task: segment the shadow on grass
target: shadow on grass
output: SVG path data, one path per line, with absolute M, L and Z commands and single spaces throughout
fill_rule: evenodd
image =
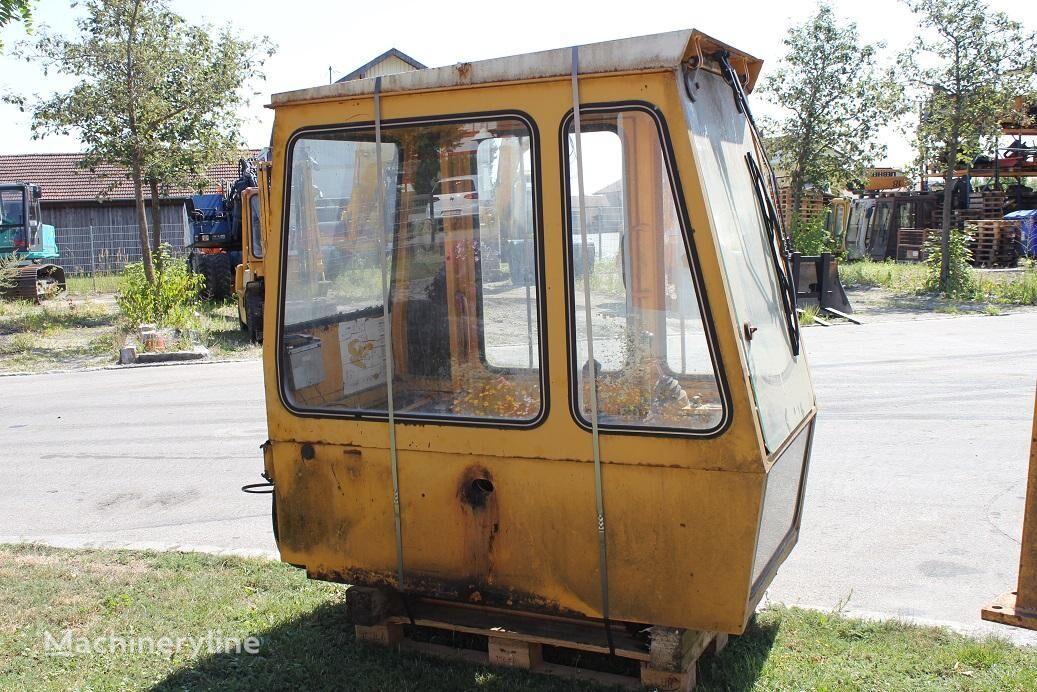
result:
M 527 690 L 536 691 L 609 689 L 590 683 L 520 671 L 444 660 L 415 653 L 385 649 L 356 641 L 345 611 L 345 604 L 324 605 L 301 617 L 255 634 L 261 641 L 259 654 L 222 653 L 203 658 L 159 681 L 152 689 L 162 692 L 178 690 L 274 690 L 297 689 L 370 690 Z M 732 641 L 720 656 L 701 660 L 699 679 L 703 690 L 747 690 L 752 687 L 768 657 L 777 632 L 777 624 L 759 626 L 754 622 L 744 636 Z M 632 662 L 604 660 L 605 666 L 593 665 L 592 657 L 584 655 L 577 665 L 628 673 L 616 667 Z M 420 627 L 413 639 L 429 641 L 428 631 Z M 439 632 L 440 643 L 450 644 L 449 633 Z M 636 663 L 631 669 L 636 676 Z
M 759 678 L 771 654 L 781 622 L 770 621 L 762 622 L 754 616 L 744 634 L 739 637 L 732 637 L 728 645 L 719 656 L 702 658 L 699 665 L 697 690 L 704 692 L 709 690 L 739 692 L 752 689 Z

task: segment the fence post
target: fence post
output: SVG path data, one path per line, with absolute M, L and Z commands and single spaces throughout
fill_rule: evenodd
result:
M 90 262 L 91 266 L 91 273 L 93 292 L 96 296 L 97 293 L 95 255 L 93 228 L 92 223 L 89 227 L 90 252 L 91 256 Z

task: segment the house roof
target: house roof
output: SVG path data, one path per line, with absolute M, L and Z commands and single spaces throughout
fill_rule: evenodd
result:
M 128 200 L 134 198 L 133 187 L 128 171 L 114 165 L 101 165 L 94 172 L 77 166 L 84 156 L 79 153 L 57 153 L 49 154 L 0 155 L 0 182 L 26 182 L 41 186 L 43 202 L 68 201 Z M 206 173 L 210 183 L 203 192 L 215 192 L 219 183 L 238 179 L 237 161 L 217 165 Z M 197 191 L 189 188 L 166 189 L 165 198 L 186 198 Z M 243 153 L 247 156 L 255 156 L 258 150 L 251 150 Z M 151 197 L 145 187 L 145 198 Z
M 335 81 L 342 82 L 354 80 L 365 74 L 374 66 L 380 62 L 390 57 L 394 57 L 406 63 L 417 70 L 426 69 L 428 67 L 395 48 L 390 48 L 389 50 L 381 54 L 365 64 Z
M 744 78 L 746 91 L 751 91 L 760 72 L 762 61 L 695 30 L 688 29 L 652 35 L 595 43 L 579 46 L 579 70 L 581 74 L 597 74 L 677 70 L 686 59 L 702 55 L 704 69 L 718 71 L 714 53 L 727 52 L 732 66 Z M 570 76 L 572 67 L 572 48 L 561 48 L 551 50 L 434 68 L 410 71 L 380 77 L 382 93 L 460 88 L 483 84 Z M 340 99 L 374 94 L 376 78 L 341 81 L 329 85 L 273 94 L 271 104 L 274 108 L 294 103 Z

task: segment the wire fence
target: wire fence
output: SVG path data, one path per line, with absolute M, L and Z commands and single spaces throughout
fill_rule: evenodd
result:
M 64 268 L 66 276 L 85 277 L 110 275 L 122 273 L 127 264 L 143 260 L 137 225 L 122 226 L 98 226 L 57 228 L 56 236 L 60 254 L 59 264 Z M 162 241 L 171 245 L 175 257 L 185 257 L 187 253 L 184 244 L 184 231 L 182 225 L 165 225 L 162 230 Z

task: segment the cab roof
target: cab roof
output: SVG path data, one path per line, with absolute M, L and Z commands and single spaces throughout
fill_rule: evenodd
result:
M 741 75 L 747 92 L 752 90 L 762 66 L 761 60 L 716 40 L 694 29 L 670 32 L 582 45 L 578 48 L 580 75 L 655 71 L 675 69 L 691 56 L 702 55 L 705 69 L 717 69 L 710 56 L 719 50 L 727 50 L 733 68 Z M 557 49 L 382 76 L 381 91 L 385 93 L 449 89 L 475 85 L 563 77 L 571 74 L 571 47 Z M 375 78 L 368 78 L 274 94 L 270 103 L 273 108 L 296 103 L 330 100 L 374 94 Z

